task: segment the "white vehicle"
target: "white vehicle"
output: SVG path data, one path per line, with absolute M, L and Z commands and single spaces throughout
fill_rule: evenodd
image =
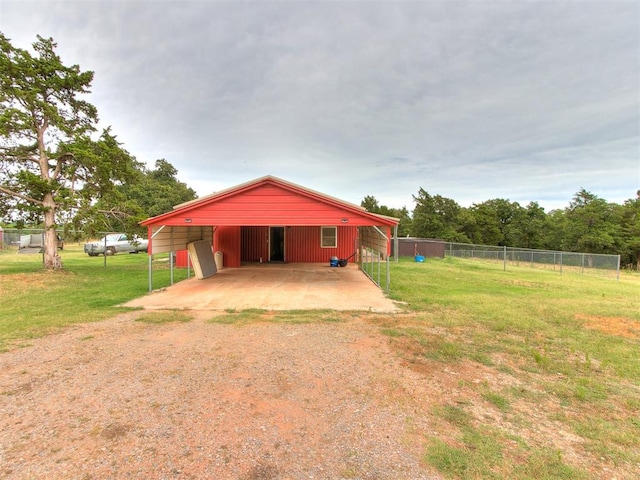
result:
M 135 235 L 131 237 L 123 233 L 115 233 L 107 235 L 96 242 L 86 243 L 83 250 L 90 256 L 97 256 L 102 254 L 107 255 L 112 255 L 125 252 L 130 253 L 148 252 L 148 240 Z

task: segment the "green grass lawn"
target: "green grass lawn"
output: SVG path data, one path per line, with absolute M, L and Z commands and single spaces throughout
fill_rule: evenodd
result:
M 406 260 L 391 264 L 391 298 L 404 302 L 407 312 L 395 315 L 361 314 L 387 336 L 394 351 L 411 368 L 424 373 L 426 382 L 437 375 L 454 375 L 457 380 L 442 401 L 429 405 L 435 431 L 443 432 L 426 438 L 425 462 L 448 478 L 543 479 L 640 478 L 640 275 L 622 271 L 620 280 L 591 275 L 567 274 L 512 265 L 506 272 L 497 263 L 452 259 L 428 259 L 424 264 Z M 125 309 L 117 306 L 148 291 L 146 254 L 108 256 L 106 269 L 103 257 L 87 257 L 77 245 L 61 252 L 65 268 L 62 272 L 43 272 L 40 255 L 17 254 L 15 250 L 0 250 L 0 350 L 23 345 L 33 338 L 73 323 L 103 320 Z M 232 312 L 215 320 L 224 323 L 260 321 L 344 321 L 354 317 L 354 312 Z M 154 289 L 170 285 L 167 257 L 154 263 Z M 172 313 L 164 317 L 141 317 L 140 322 L 188 321 L 190 317 Z M 186 269 L 175 269 L 176 282 L 186 277 Z M 468 376 L 468 372 L 482 372 L 484 381 Z M 566 448 L 554 441 L 568 437 Z
M 640 478 L 640 276 L 623 272 L 620 280 L 580 274 L 565 275 L 523 267 L 504 270 L 496 263 L 451 259 L 437 259 L 421 264 L 406 260 L 392 266 L 392 298 L 406 302 L 413 315 L 395 318 L 379 318 L 377 322 L 402 357 L 419 369 L 464 372 L 463 366 L 478 365 L 492 382 L 473 383 L 460 376 L 458 397 L 435 407 L 434 414 L 455 434 L 447 440 L 433 439 L 424 460 L 450 478 L 508 478 L 512 479 L 603 478 L 603 466 L 614 472 L 608 478 Z M 575 437 L 584 465 L 570 467 L 561 448 L 550 448 L 549 438 L 530 433 L 538 428 Z M 479 411 L 493 420 L 478 418 Z
M 144 254 L 120 254 L 106 258 L 106 269 L 104 257 L 88 257 L 79 246 L 67 246 L 61 253 L 65 270 L 56 272 L 43 271 L 41 254 L 20 254 L 14 249 L 0 250 L 0 351 L 12 344 L 45 334 L 63 326 L 74 323 L 97 321 L 108 318 L 125 309 L 115 306 L 148 293 L 148 256 Z M 167 257 L 159 256 L 153 267 L 153 288 L 159 288 L 170 285 L 170 271 Z M 186 269 L 174 269 L 174 281 L 186 278 Z

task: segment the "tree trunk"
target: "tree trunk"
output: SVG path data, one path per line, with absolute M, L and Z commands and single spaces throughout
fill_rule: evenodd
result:
M 44 239 L 44 268 L 48 270 L 59 270 L 63 268 L 62 260 L 58 253 L 57 243 L 57 239 L 55 219 L 55 203 L 52 194 L 46 193 L 44 197 L 44 203 L 46 208 L 44 216 L 44 226 L 45 230 Z

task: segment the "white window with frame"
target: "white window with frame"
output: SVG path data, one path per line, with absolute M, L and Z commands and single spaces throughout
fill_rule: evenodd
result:
M 321 229 L 321 248 L 337 248 L 337 227 L 333 227 L 323 226 Z

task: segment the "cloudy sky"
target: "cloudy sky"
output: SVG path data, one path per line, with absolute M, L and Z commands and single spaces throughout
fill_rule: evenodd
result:
M 152 167 L 156 159 L 165 158 L 179 170 L 178 178 L 203 195 L 266 175 L 273 175 L 355 203 L 372 194 L 385 206 L 413 208 L 412 196 L 420 187 L 466 206 L 501 197 L 524 205 L 535 200 L 547 210 L 565 207 L 581 187 L 613 203 L 633 198 L 640 187 L 640 2 L 632 1 L 369 1 L 0 1 L 0 30 L 17 46 L 28 49 L 38 34 L 55 39 L 63 62 L 96 72 L 90 99 L 98 109 L 102 126 L 110 126 L 128 151 Z

